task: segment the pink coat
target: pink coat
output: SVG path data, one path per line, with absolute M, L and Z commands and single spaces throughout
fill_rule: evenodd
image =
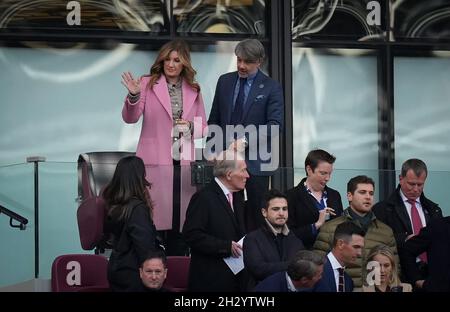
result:
M 142 127 L 136 155 L 142 158 L 146 166 L 147 180 L 152 183 L 151 194 L 154 205 L 153 217 L 155 225 L 158 230 L 167 230 L 172 228 L 173 198 L 173 179 L 172 134 L 173 121 L 171 103 L 165 76 L 162 75 L 152 89 L 147 88 L 149 77 L 143 77 L 141 81 L 141 94 L 138 103 L 132 105 L 126 97 L 122 113 L 123 120 L 127 123 L 136 123 L 143 114 Z M 206 130 L 206 117 L 201 93 L 194 90 L 183 80 L 182 84 L 183 112 L 182 118 L 194 122 L 194 137 L 202 137 Z M 186 210 L 191 196 L 196 190 L 190 183 L 190 162 L 194 160 L 194 147 L 193 136 L 181 139 L 182 152 L 181 161 L 181 184 L 180 231 L 184 222 Z

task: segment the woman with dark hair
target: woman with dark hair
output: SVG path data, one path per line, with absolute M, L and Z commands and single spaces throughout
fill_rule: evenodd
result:
M 107 232 L 111 233 L 113 249 L 108 263 L 108 279 L 112 291 L 141 291 L 142 287 L 139 272 L 140 265 L 145 259 L 148 252 L 159 248 L 156 230 L 152 220 L 152 202 L 147 187 L 151 187 L 145 178 L 146 174 L 144 163 L 141 158 L 134 156 L 128 156 L 119 161 L 112 179 L 104 190 L 102 195 L 108 206 L 105 228 Z
M 182 255 L 187 253 L 187 247 L 182 240 L 180 233 L 185 217 L 186 210 L 191 196 L 197 190 L 191 185 L 190 168 L 190 162 L 195 160 L 194 147 L 194 138 L 201 138 L 206 129 L 206 119 L 204 105 L 199 85 L 195 80 L 196 72 L 191 65 L 190 52 L 186 43 L 181 40 L 175 40 L 167 43 L 162 46 L 154 63 L 151 67 L 149 74 L 135 79 L 129 71 L 122 74 L 122 84 L 127 88 L 128 92 L 122 112 L 123 120 L 127 123 L 136 123 L 143 116 L 141 133 L 136 154 L 143 159 L 146 166 L 147 173 L 154 181 L 158 181 L 154 188 L 150 191 L 154 200 L 154 221 L 158 231 L 165 231 L 166 241 L 166 251 L 168 255 Z

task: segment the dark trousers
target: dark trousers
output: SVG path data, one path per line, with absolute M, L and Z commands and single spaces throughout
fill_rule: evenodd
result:
M 189 255 L 189 249 L 182 236 L 180 232 L 180 208 L 181 202 L 180 198 L 181 188 L 181 169 L 179 161 L 174 160 L 173 163 L 174 167 L 173 180 L 173 210 L 172 229 L 165 231 L 160 231 L 160 235 L 161 235 L 165 243 L 165 252 L 167 256 L 178 256 Z
M 269 176 L 258 176 L 250 175 L 250 177 L 247 181 L 246 186 L 247 196 L 247 200 L 245 209 L 246 229 L 247 233 L 257 229 L 264 224 L 264 218 L 261 211 L 264 205 L 263 200 L 265 194 L 268 190 L 269 186 Z
M 417 262 L 417 264 L 420 274 L 421 279 L 426 280 L 426 279 L 428 276 L 428 263 L 427 263 L 420 261 L 421 262 Z M 423 289 L 419 288 L 418 289 L 414 283 L 412 283 L 414 292 L 425 292 Z

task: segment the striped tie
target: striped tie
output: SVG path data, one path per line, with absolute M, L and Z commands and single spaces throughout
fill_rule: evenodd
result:
M 339 277 L 338 292 L 345 292 L 345 288 L 344 271 L 344 267 L 343 269 L 342 267 L 337 269 L 339 273 Z

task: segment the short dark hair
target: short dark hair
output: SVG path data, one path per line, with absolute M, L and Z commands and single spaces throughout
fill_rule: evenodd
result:
M 350 179 L 347 184 L 347 192 L 354 194 L 354 193 L 356 190 L 358 184 L 371 184 L 374 188 L 375 190 L 375 184 L 373 179 L 367 176 L 363 175 L 359 175 Z
M 427 176 L 428 173 L 426 164 L 421 160 L 419 159 L 413 158 L 405 161 L 402 165 L 401 172 L 401 176 L 404 178 L 409 170 L 413 170 L 416 176 L 420 176 L 424 171 Z
M 264 204 L 263 208 L 266 209 L 268 209 L 270 201 L 275 198 L 284 198 L 287 202 L 287 196 L 282 192 L 276 189 L 271 189 L 265 193 L 264 198 Z
M 311 150 L 308 154 L 305 160 L 305 171 L 307 175 L 307 173 L 306 169 L 308 165 L 310 167 L 312 171 L 316 171 L 315 170 L 319 164 L 319 162 L 326 162 L 330 164 L 332 164 L 335 162 L 336 158 L 335 156 L 322 149 L 314 149 L 316 150 Z
M 297 281 L 304 277 L 311 279 L 316 273 L 317 267 L 324 264 L 325 258 L 314 252 L 309 250 L 299 250 L 289 262 L 287 270 L 287 273 L 292 280 Z
M 154 249 L 156 250 L 152 250 L 147 253 L 144 262 L 143 260 L 140 266 L 142 268 L 145 262 L 152 259 L 160 259 L 162 262 L 164 266 L 164 268 L 167 268 L 167 258 L 165 252 L 161 249 Z
M 340 224 L 336 227 L 334 234 L 333 242 L 333 246 L 337 246 L 337 241 L 341 239 L 348 243 L 351 241 L 352 235 L 358 235 L 364 237 L 366 232 L 353 222 L 348 221 Z

